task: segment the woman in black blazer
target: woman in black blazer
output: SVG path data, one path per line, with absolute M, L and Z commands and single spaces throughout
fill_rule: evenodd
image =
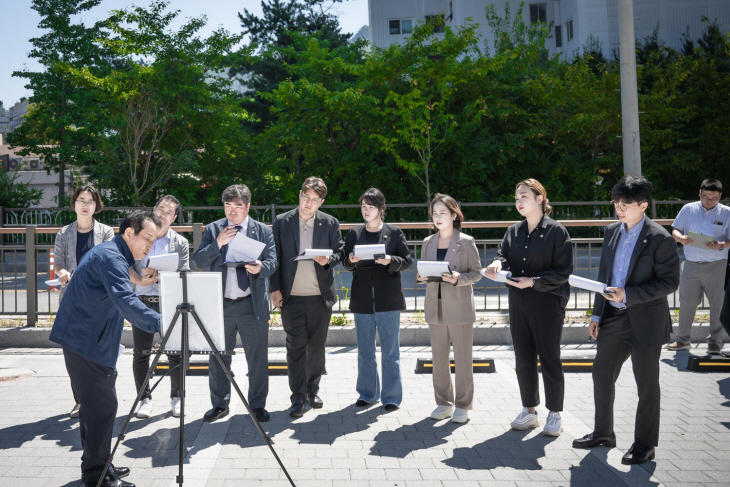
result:
M 406 308 L 401 282 L 401 271 L 411 266 L 412 261 L 404 234 L 399 227 L 384 223 L 385 197 L 380 190 L 371 187 L 360 198 L 361 209 L 365 224 L 349 229 L 345 239 L 345 256 L 344 267 L 353 272 L 350 309 L 354 313 L 358 347 L 358 375 L 356 389 L 359 395 L 356 406 L 365 407 L 381 401 L 386 411 L 393 411 L 398 409 L 402 400 L 399 333 L 400 329 L 400 311 Z M 356 257 L 355 245 L 385 244 L 385 253 L 381 258 L 365 260 Z M 376 339 L 376 328 L 380 339 L 382 360 L 382 391 L 375 357 Z

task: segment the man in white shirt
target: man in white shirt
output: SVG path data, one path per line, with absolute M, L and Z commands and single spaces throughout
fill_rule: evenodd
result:
M 201 240 L 200 248 L 195 251 L 194 262 L 205 271 L 223 273 L 225 350 L 232 351 L 236 344 L 236 332 L 240 335 L 248 366 L 248 401 L 259 422 L 269 421 L 270 417 L 265 408 L 268 391 L 268 333 L 270 314 L 265 280 L 273 273 L 277 266 L 277 260 L 272 232 L 268 226 L 253 219 L 249 215 L 251 196 L 250 190 L 244 185 L 231 185 L 223 192 L 222 200 L 226 217 L 207 225 Z M 204 415 L 204 420 L 208 422 L 215 421 L 228 415 L 231 385 L 215 356 L 211 356 L 209 363 L 209 383 L 213 408 Z M 229 252 L 229 245 L 239 232 L 266 245 L 255 264 L 232 268 L 219 265 L 225 262 L 236 262 L 241 259 L 233 252 Z M 231 366 L 231 355 L 222 355 L 227 368 Z
M 189 270 L 189 244 L 187 240 L 169 227 L 175 221 L 180 203 L 173 195 L 164 195 L 158 201 L 153 212 L 160 220 L 162 224 L 156 235 L 156 239 L 149 254 L 142 261 L 137 261 L 129 271 L 135 294 L 149 308 L 160 313 L 160 296 L 157 272 L 146 267 L 150 257 L 172 253 L 178 253 L 178 270 Z M 133 326 L 133 373 L 138 394 L 149 370 L 150 355 L 143 352 L 152 350 L 154 335 Z M 181 372 L 181 357 L 177 355 L 168 355 L 171 385 L 171 410 L 173 416 L 179 417 L 181 413 L 179 393 Z M 148 418 L 152 415 L 153 403 L 149 384 L 147 384 L 136 413 L 137 418 Z
M 699 194 L 701 200 L 683 206 L 674 222 L 672 235 L 675 240 L 683 244 L 685 260 L 682 269 L 679 292 L 680 301 L 679 328 L 674 341 L 666 346 L 670 350 L 687 350 L 691 348 L 690 335 L 696 312 L 704 293 L 710 304 L 710 334 L 707 340 L 709 354 L 719 354 L 721 350 L 723 329 L 720 318 L 724 297 L 724 281 L 728 260 L 728 240 L 730 240 L 730 208 L 720 203 L 722 192 L 722 183 L 714 179 L 707 179 L 702 182 Z M 694 243 L 691 233 L 704 235 L 713 239 L 713 243 L 707 243 L 702 249 L 691 245 Z

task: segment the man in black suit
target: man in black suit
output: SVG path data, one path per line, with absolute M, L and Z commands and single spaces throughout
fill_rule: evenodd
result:
M 265 408 L 269 385 L 268 378 L 268 332 L 270 316 L 265 281 L 277 268 L 277 258 L 271 229 L 266 225 L 252 219 L 249 215 L 251 196 L 250 190 L 244 185 L 231 185 L 223 192 L 222 200 L 226 217 L 207 225 L 198 248 L 194 255 L 194 261 L 202 269 L 212 272 L 221 272 L 224 296 L 224 318 L 225 346 L 227 351 L 233 350 L 236 343 L 236 331 L 240 336 L 248 366 L 248 378 L 249 382 L 248 401 L 260 423 L 271 419 Z M 229 415 L 229 408 L 231 385 L 216 358 L 211 356 L 209 362 L 209 383 L 213 408 L 204 415 L 204 421 L 211 422 Z M 223 262 L 238 262 L 242 258 L 229 250 L 229 245 L 239 232 L 252 239 L 265 243 L 264 250 L 254 264 L 243 267 L 219 267 Z M 223 354 L 223 361 L 229 369 L 232 356 Z
M 608 226 L 604 238 L 598 280 L 609 284 L 607 298 L 597 293 L 589 329 L 591 336 L 597 341 L 597 352 L 592 371 L 594 385 L 595 423 L 594 432 L 573 441 L 573 448 L 587 448 L 616 445 L 613 420 L 613 406 L 615 395 L 615 384 L 624 362 L 631 355 L 639 399 L 635 423 L 634 443 L 622 460 L 622 464 L 640 464 L 654 458 L 654 447 L 658 445 L 660 414 L 659 362 L 662 346 L 669 342 L 671 325 L 667 296 L 679 288 L 680 269 L 676 243 L 666 230 L 644 215 L 652 196 L 653 188 L 647 178 L 626 176 L 613 187 L 612 195 L 619 222 Z
M 336 301 L 334 278 L 334 267 L 343 260 L 344 252 L 339 223 L 337 219 L 318 210 L 327 193 L 327 187 L 322 179 L 310 176 L 304 183 L 299 195 L 299 206 L 293 210 L 277 216 L 272 227 L 279 267 L 270 277 L 271 302 L 281 311 L 282 324 L 287 336 L 287 364 L 291 397 L 290 417 L 299 417 L 303 416 L 305 399 L 314 408 L 320 408 L 324 405 L 318 395 L 320 379 L 325 369 L 325 343 L 333 306 Z M 315 257 L 311 260 L 292 260 L 307 249 L 331 249 L 332 255 Z

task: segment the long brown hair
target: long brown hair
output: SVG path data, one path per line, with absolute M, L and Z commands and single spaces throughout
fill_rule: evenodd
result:
M 529 178 L 518 183 L 515 187 L 515 191 L 522 185 L 526 186 L 531 189 L 535 196 L 542 196 L 543 198 L 542 204 L 541 204 L 544 215 L 550 215 L 552 211 L 552 208 L 547 197 L 547 193 L 545 188 L 540 182 L 533 178 Z

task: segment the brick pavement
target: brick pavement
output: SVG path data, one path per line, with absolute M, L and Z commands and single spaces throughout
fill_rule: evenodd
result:
M 633 419 L 637 398 L 628 361 L 618 382 L 615 412 L 618 449 L 572 450 L 570 441 L 591 431 L 593 408 L 591 375 L 584 373 L 567 374 L 563 435 L 556 439 L 545 437 L 539 431 L 519 432 L 509 430 L 509 423 L 520 409 L 512 352 L 506 347 L 475 347 L 475 358 L 495 358 L 497 373 L 475 375 L 475 403 L 468 424 L 460 425 L 426 418 L 434 406 L 430 375 L 414 374 L 416 358 L 430 358 L 428 347 L 403 348 L 404 402 L 398 412 L 384 413 L 380 406 L 364 409 L 355 408 L 356 351 L 352 347 L 328 349 L 328 371 L 322 382 L 323 410 L 309 410 L 301 420 L 289 419 L 287 377 L 272 377 L 268 405 L 273 420 L 262 424 L 272 437 L 276 450 L 298 487 L 353 487 L 604 486 L 717 486 L 730 484 L 730 376 L 726 373 L 696 373 L 685 371 L 688 352 L 662 352 L 662 432 L 656 462 L 630 467 L 620 465 L 621 456 L 633 442 Z M 72 398 L 61 353 L 52 349 L 0 349 L 0 368 L 29 368 L 37 372 L 36 377 L 0 384 L 0 486 L 79 486 L 80 445 L 77 420 L 68 419 Z M 281 487 L 289 485 L 237 398 L 232 401 L 232 415 L 211 425 L 200 419 L 209 406 L 207 377 L 190 377 L 188 383 L 188 408 L 185 442 L 187 449 L 184 486 L 236 486 Z M 169 382 L 165 379 L 156 392 L 153 418 L 133 421 L 114 463 L 132 468 L 130 479 L 138 486 L 176 486 L 179 423 L 169 412 Z M 119 431 L 134 398 L 130 351 L 120 358 L 117 388 L 120 403 L 115 434 Z M 243 353 L 234 358 L 234 371 L 243 390 L 247 390 Z M 592 346 L 566 346 L 564 356 L 594 355 Z M 284 349 L 271 348 L 270 359 L 284 359 Z M 541 420 L 547 413 L 540 408 Z

